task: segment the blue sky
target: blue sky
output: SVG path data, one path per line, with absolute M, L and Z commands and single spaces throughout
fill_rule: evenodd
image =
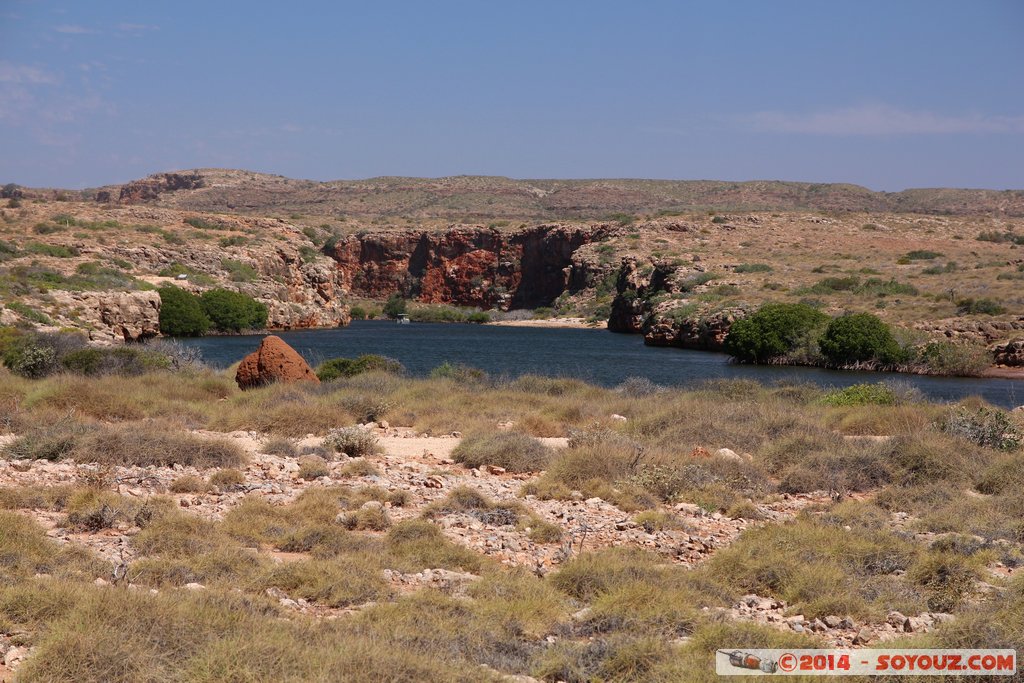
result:
M 1024 189 L 1024 1 L 704 1 L 696 2 L 562 0 L 387 2 L 171 2 L 0 0 L 0 183 L 77 188 L 120 182 L 164 170 L 212 166 L 239 168 L 321 180 L 389 175 L 435 176 L 477 174 L 532 178 L 642 177 L 647 178 L 850 182 L 881 190 L 941 186 Z

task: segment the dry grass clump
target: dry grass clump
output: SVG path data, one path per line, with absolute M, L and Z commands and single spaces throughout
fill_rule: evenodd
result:
M 733 545 L 716 553 L 701 571 L 736 597 L 745 593 L 773 596 L 784 600 L 809 618 L 850 614 L 864 618 L 881 619 L 890 609 L 913 615 L 925 610 L 925 595 L 918 585 L 903 578 L 903 573 L 919 560 L 921 549 L 915 544 L 890 532 L 856 524 L 863 517 L 848 510 L 839 512 L 836 523 L 804 516 L 794 522 L 747 529 Z M 841 522 L 851 527 L 847 531 Z
M 234 468 L 222 468 L 210 475 L 209 480 L 210 484 L 224 490 L 229 490 L 241 486 L 245 481 L 245 477 L 242 471 Z
M 4 457 L 56 460 L 70 458 L 80 462 L 125 466 L 170 466 L 176 464 L 195 467 L 234 466 L 245 462 L 245 453 L 238 445 L 225 439 L 204 438 L 190 434 L 173 425 L 155 422 L 102 425 L 66 419 L 58 423 L 37 428 L 24 434 L 6 446 L 3 451 Z
M 445 661 L 474 663 L 483 676 L 485 670 L 481 664 L 503 672 L 523 675 L 530 670 L 531 660 L 540 645 L 523 634 L 527 625 L 521 620 L 524 610 L 531 617 L 529 605 L 502 610 L 500 606 L 491 601 L 492 610 L 473 602 L 448 597 L 434 591 L 421 591 L 410 596 L 363 611 L 351 623 L 352 632 L 361 636 L 378 638 L 396 651 L 408 651 L 438 654 L 443 652 Z M 497 619 L 494 608 L 504 613 Z
M 646 510 L 634 516 L 632 521 L 644 529 L 647 533 L 652 534 L 658 531 L 682 528 L 682 521 L 675 515 L 663 510 Z
M 381 471 L 371 462 L 362 458 L 351 460 L 343 465 L 339 472 L 343 476 L 358 477 L 381 476 Z
M 391 526 L 391 520 L 381 503 L 374 501 L 365 505 L 356 511 L 346 514 L 342 521 L 342 525 L 351 530 L 362 530 L 383 531 Z
M 75 491 L 68 499 L 64 508 L 67 515 L 60 525 L 81 531 L 96 531 L 113 527 L 120 523 L 132 526 L 140 526 L 148 521 L 145 514 L 141 514 L 146 504 L 139 499 L 122 496 L 110 491 L 104 491 L 93 488 L 82 488 Z
M 359 427 L 347 427 L 331 430 L 324 440 L 324 445 L 336 453 L 342 453 L 350 457 L 363 457 L 378 454 L 381 450 L 377 436 L 371 432 Z
M 452 452 L 452 459 L 470 468 L 474 468 L 486 465 L 495 465 L 514 473 L 533 472 L 544 469 L 551 455 L 551 450 L 537 439 L 526 434 L 512 431 L 493 431 L 487 432 L 477 432 L 465 437 Z
M 64 598 L 56 603 L 42 599 L 36 604 L 49 607 L 46 619 L 48 627 L 37 643 L 38 651 L 19 671 L 20 678 L 31 683 L 60 680 L 88 683 L 134 683 L 141 681 L 277 680 L 282 681 L 326 680 L 353 683 L 364 680 L 397 681 L 414 680 L 429 683 L 467 683 L 498 680 L 473 665 L 447 662 L 418 650 L 400 650 L 378 642 L 376 634 L 356 636 L 335 623 L 294 623 L 277 618 L 278 610 L 265 598 L 257 599 L 227 590 L 210 590 L 199 592 L 162 592 L 158 595 L 85 586 L 54 587 L 52 582 L 35 582 L 19 588 L 0 591 L 0 611 L 6 619 L 20 616 L 6 609 L 13 591 L 25 596 L 21 603 L 34 603 L 28 597 L 44 597 L 54 590 Z
M 75 486 L 69 485 L 43 486 L 27 485 L 24 486 L 0 487 L 0 509 L 38 509 L 58 511 L 64 510 L 70 497 L 79 489 Z
M 386 538 L 387 562 L 390 567 L 404 571 L 419 571 L 426 568 L 442 568 L 475 572 L 479 572 L 487 563 L 486 558 L 446 539 L 437 526 L 425 520 L 407 520 L 396 524 L 389 530 Z
M 303 456 L 298 460 L 299 467 L 298 476 L 302 479 L 309 481 L 330 475 L 330 468 L 327 462 L 322 458 L 315 456 Z
M 327 560 L 313 559 L 279 564 L 260 574 L 255 580 L 258 589 L 263 590 L 272 587 L 282 590 L 293 599 L 302 598 L 315 603 L 331 607 L 340 607 L 384 599 L 390 595 L 390 589 L 380 573 L 379 565 L 374 559 L 357 556 L 345 556 Z
M 433 503 L 424 509 L 423 515 L 428 518 L 459 513 L 467 514 L 486 524 L 501 526 L 515 524 L 523 513 L 523 507 L 517 502 L 507 503 L 495 503 L 477 490 L 467 486 L 461 486 L 452 490 L 445 499 Z
M 89 431 L 78 443 L 73 456 L 79 461 L 128 466 L 170 466 L 176 464 L 201 468 L 238 466 L 246 461 L 245 452 L 236 444 L 226 439 L 214 439 L 199 437 L 168 426 L 155 424 L 113 425 Z
M 46 536 L 44 531 L 39 525 L 29 518 L 14 512 L 0 511 L 0 586 L 20 582 L 39 573 L 63 577 L 81 577 L 87 580 L 108 574 L 109 566 L 81 548 L 69 545 L 61 546 Z
M 194 475 L 184 475 L 176 478 L 169 485 L 168 490 L 173 493 L 205 493 L 210 489 L 211 483 L 201 477 Z
M 563 534 L 562 528 L 559 525 L 546 521 L 535 515 L 532 515 L 526 519 L 521 519 L 518 526 L 527 532 L 528 537 L 532 542 L 543 544 L 559 542 L 562 538 Z
M 298 454 L 298 449 L 293 439 L 285 437 L 271 437 L 261 446 L 261 451 L 266 454 L 293 457 Z

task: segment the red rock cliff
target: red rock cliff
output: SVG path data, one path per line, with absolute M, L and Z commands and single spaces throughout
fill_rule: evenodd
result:
M 580 246 L 605 237 L 608 228 L 553 225 L 541 225 L 509 233 L 487 228 L 455 228 L 442 232 L 409 231 L 356 234 L 339 239 L 329 254 L 337 263 L 345 288 L 358 295 L 381 299 L 397 292 L 408 298 L 430 303 L 447 303 L 485 308 L 527 308 L 548 305 L 563 292 L 580 290 L 588 280 L 579 263 L 574 263 L 573 254 Z

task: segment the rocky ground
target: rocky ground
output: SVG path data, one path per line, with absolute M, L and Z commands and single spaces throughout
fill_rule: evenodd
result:
M 353 459 L 329 462 L 330 473 L 310 482 L 300 478 L 297 458 L 264 453 L 266 438 L 254 432 L 194 432 L 202 437 L 229 437 L 251 456 L 244 470 L 244 483 L 222 490 L 215 487 L 206 493 L 167 493 L 172 481 L 186 475 L 205 476 L 212 473 L 189 467 L 101 467 L 83 463 L 16 460 L 0 460 L 0 487 L 47 486 L 101 481 L 122 496 L 144 499 L 158 495 L 171 497 L 186 512 L 216 521 L 250 495 L 276 505 L 290 503 L 308 488 L 341 485 L 381 487 L 389 492 L 405 492 L 407 500 L 401 507 L 370 501 L 366 506 L 384 506 L 394 522 L 420 516 L 425 508 L 461 486 L 472 487 L 497 503 L 519 503 L 533 516 L 560 528 L 564 537 L 559 542 L 539 543 L 528 538 L 530 529 L 461 513 L 447 514 L 435 519 L 448 538 L 463 546 L 504 563 L 544 574 L 575 554 L 611 546 L 631 546 L 653 551 L 680 565 L 696 566 L 752 525 L 789 520 L 803 509 L 829 502 L 829 492 L 779 496 L 757 507 L 758 521 L 733 518 L 685 502 L 663 510 L 675 518 L 675 528 L 647 531 L 629 515 L 607 501 L 575 495 L 571 500 L 541 500 L 533 496 L 520 497 L 520 488 L 536 475 L 507 473 L 500 467 L 485 465 L 473 470 L 453 462 L 451 455 L 462 435 L 429 436 L 407 428 L 372 423 L 362 426 L 377 435 L 384 452 L 371 458 L 379 473 L 357 477 L 340 470 Z M 787 608 L 783 601 L 749 594 L 729 609 L 717 609 L 725 618 L 765 624 L 786 631 L 814 633 L 835 647 L 858 647 L 916 633 L 926 633 L 953 616 L 941 613 L 905 615 L 893 611 L 879 623 L 858 622 L 843 614 L 809 620 Z M 60 526 L 64 513 L 36 510 L 27 513 L 44 526 L 52 539 L 85 547 L 125 570 L 130 582 L 134 554 L 129 540 L 140 529 L 125 523 L 93 533 Z M 443 569 L 428 569 L 411 575 L 385 569 L 385 577 L 399 593 L 432 586 L 458 596 L 477 576 Z M 358 606 L 334 609 L 294 599 L 277 588 L 268 592 L 286 608 L 325 619 L 362 608 Z M 7 676 L 31 653 L 19 643 L 18 633 L 0 637 Z M 265 547 L 251 549 L 281 563 L 303 558 L 303 553 L 286 553 Z M 295 442 L 300 449 L 316 450 L 324 440 L 311 435 Z M 566 447 L 566 438 L 542 439 L 550 448 Z M 892 521 L 895 527 L 908 525 L 907 515 L 898 512 Z M 189 584 L 185 589 L 203 590 L 200 584 Z M 0 436 L 0 445 L 13 437 Z M 110 582 L 99 577 L 97 585 Z

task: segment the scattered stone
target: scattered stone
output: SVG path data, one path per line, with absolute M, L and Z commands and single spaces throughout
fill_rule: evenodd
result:
M 725 448 L 720 448 L 715 453 L 716 457 L 729 461 L 742 462 L 745 460 L 741 456 L 731 449 Z
M 711 456 L 710 452 L 705 448 L 701 446 L 696 446 L 692 451 L 690 455 L 691 458 L 710 458 Z
M 183 588 L 187 590 L 194 591 L 205 590 L 206 587 L 202 584 L 194 582 L 184 584 Z
M 891 611 L 887 616 L 887 623 L 902 632 L 912 632 L 912 630 L 909 618 L 897 611 Z
M 487 465 L 485 469 L 489 474 L 496 475 L 502 475 L 506 473 L 506 469 L 498 466 L 492 465 Z
M 831 629 L 839 628 L 842 624 L 842 620 L 838 617 L 834 615 L 829 615 L 824 617 L 823 621 L 826 626 Z
M 618 414 L 612 414 L 610 417 L 611 420 L 617 422 L 626 422 L 629 420 L 625 416 Z
M 26 659 L 29 653 L 28 648 L 23 646 L 14 646 L 7 650 L 3 660 L 4 666 L 10 669 L 16 668 L 22 661 Z
M 853 645 L 864 645 L 869 643 L 877 637 L 876 632 L 871 628 L 867 626 L 863 626 L 857 633 L 853 640 Z

